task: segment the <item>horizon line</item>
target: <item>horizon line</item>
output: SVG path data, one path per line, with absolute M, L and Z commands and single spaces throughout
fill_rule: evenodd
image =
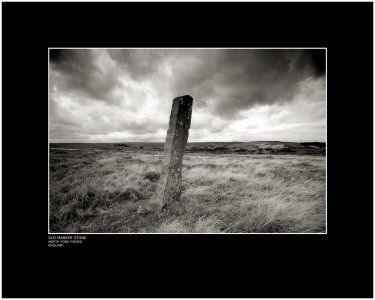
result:
M 299 142 L 288 141 L 268 140 L 257 140 L 253 141 L 213 141 L 193 142 L 187 142 L 187 144 L 192 143 L 242 143 L 263 142 L 270 142 L 289 143 L 327 143 L 327 141 L 311 141 L 303 142 L 305 141 Z M 129 143 L 165 143 L 165 140 L 164 142 L 146 141 L 118 141 L 116 142 L 49 142 L 49 144 L 62 144 L 66 143 L 73 144 L 83 144 L 81 143 L 88 144 L 108 144 Z

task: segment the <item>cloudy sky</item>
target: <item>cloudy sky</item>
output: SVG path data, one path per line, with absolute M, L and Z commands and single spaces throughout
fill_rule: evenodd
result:
M 218 141 L 249 141 L 270 140 L 304 142 L 309 141 L 325 142 L 326 136 L 326 86 L 325 49 L 300 50 L 296 49 L 64 49 L 50 49 L 49 75 L 50 79 L 49 120 L 50 142 L 136 142 L 141 141 L 164 142 L 168 126 L 170 111 L 173 98 L 188 94 L 194 97 L 191 128 L 189 135 L 189 142 Z

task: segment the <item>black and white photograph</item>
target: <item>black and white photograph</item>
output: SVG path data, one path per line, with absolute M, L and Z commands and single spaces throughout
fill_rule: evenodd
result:
M 230 298 L 373 298 L 373 243 L 374 239 L 373 96 L 373 2 L 187 1 L 100 1 L 20 2 L 2 1 L 2 84 L 2 134 L 1 234 L 2 270 L 1 297 L 6 298 Z
M 327 233 L 326 159 L 327 105 L 327 48 L 71 48 L 49 48 L 49 60 L 49 233 L 223 233 Z

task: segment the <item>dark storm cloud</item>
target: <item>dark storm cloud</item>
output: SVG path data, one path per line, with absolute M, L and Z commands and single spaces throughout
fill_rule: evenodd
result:
M 325 49 L 319 49 L 119 49 L 50 49 L 50 84 L 51 88 L 50 109 L 52 128 L 57 137 L 64 141 L 71 131 L 72 140 L 82 138 L 89 139 L 99 135 L 104 141 L 108 135 L 120 140 L 135 136 L 140 140 L 149 138 L 162 139 L 168 120 L 171 99 L 181 95 L 190 94 L 194 99 L 195 112 L 192 122 L 192 136 L 198 139 L 200 134 L 219 134 L 234 122 L 246 119 L 242 112 L 265 106 L 271 106 L 269 112 L 296 101 L 308 101 L 318 103 L 318 108 L 322 107 L 320 103 L 325 100 Z M 275 120 L 277 112 L 272 115 L 263 117 Z M 258 125 L 250 123 L 253 129 Z M 284 114 L 290 118 L 285 109 Z M 312 115 L 312 111 L 304 113 Z
M 326 55 L 325 50 L 320 50 L 314 49 L 316 50 L 310 49 L 312 50 L 305 50 L 306 55 L 309 59 L 310 65 L 314 68 L 314 72 L 315 76 L 321 76 L 325 75 L 326 69 Z
M 54 50 L 50 53 L 52 65 L 64 75 L 68 77 L 66 89 L 71 89 L 84 92 L 94 99 L 112 102 L 116 100 L 112 92 L 118 84 L 119 71 L 126 73 L 135 81 L 154 80 L 155 84 L 161 83 L 160 89 L 166 89 L 165 94 L 176 96 L 183 94 L 191 94 L 194 98 L 197 107 L 205 107 L 209 102 L 214 113 L 230 118 L 236 117 L 238 111 L 259 104 L 271 104 L 277 102 L 291 101 L 298 90 L 300 82 L 310 77 L 318 77 L 325 74 L 325 50 L 321 49 L 300 50 L 250 49 L 155 49 L 151 50 L 143 49 L 110 49 L 106 51 L 117 67 L 106 73 L 98 64 L 98 57 L 90 50 Z M 169 76 L 159 73 L 165 65 L 169 66 L 171 72 Z
M 205 107 L 209 102 L 213 112 L 228 118 L 234 118 L 241 109 L 249 108 L 256 104 L 270 104 L 278 102 L 291 101 L 298 90 L 300 82 L 310 77 L 318 77 L 325 74 L 325 50 L 321 49 L 298 50 L 254 49 L 172 49 L 153 50 L 137 49 L 123 50 L 113 49 L 108 51 L 111 58 L 126 72 L 135 80 L 146 80 L 154 76 L 155 83 L 162 80 L 163 84 L 160 89 L 166 88 L 174 97 L 185 93 L 193 95 L 196 107 Z M 169 77 L 159 73 L 164 64 L 169 66 L 171 72 Z
M 103 70 L 98 62 L 99 58 L 96 52 L 88 49 L 61 50 L 50 49 L 50 60 L 52 70 L 56 70 L 64 78 L 63 87 L 66 91 L 73 91 L 73 92 L 86 94 L 94 100 L 111 101 L 115 100 L 112 91 L 118 84 L 118 75 L 115 69 L 108 71 Z
M 64 55 L 63 55 L 65 50 L 59 49 L 50 49 L 49 55 L 50 59 L 50 62 L 54 63 L 58 63 L 64 59 Z
M 158 65 L 163 58 L 168 54 L 168 50 L 157 50 L 135 49 L 108 49 L 107 52 L 109 55 L 123 71 L 130 75 L 133 79 L 143 80 L 148 77 L 154 74 L 158 69 Z
M 291 101 L 300 88 L 299 83 L 308 78 L 323 75 L 320 56 L 314 53 L 322 50 L 309 51 L 293 50 L 259 50 L 237 49 L 235 50 L 198 50 L 194 53 L 177 53 L 172 55 L 180 56 L 182 61 L 187 59 L 185 66 L 178 65 L 175 69 L 178 75 L 172 77 L 174 94 L 191 93 L 197 100 L 197 106 L 206 106 L 208 102 L 213 112 L 227 118 L 236 118 L 239 111 L 250 108 L 256 104 L 268 104 Z

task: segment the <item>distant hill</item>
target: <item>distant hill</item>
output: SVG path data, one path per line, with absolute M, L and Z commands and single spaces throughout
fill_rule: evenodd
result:
M 195 142 L 187 143 L 185 151 L 190 153 L 201 152 L 216 154 L 230 154 L 234 153 L 243 154 L 286 154 L 309 155 L 326 155 L 326 143 L 318 142 L 305 142 L 301 143 L 293 142 L 271 141 L 253 141 L 251 142 Z M 50 150 L 66 150 L 64 151 L 83 149 L 89 149 L 93 151 L 111 151 L 142 151 L 161 152 L 164 148 L 164 143 L 129 142 L 123 142 L 119 143 L 50 143 Z
M 312 146 L 320 148 L 324 148 L 326 147 L 326 143 L 318 142 L 308 142 L 304 143 L 299 143 L 306 146 Z
M 317 142 L 305 143 L 287 142 L 277 141 L 254 141 L 250 142 L 235 142 L 227 143 L 223 142 L 217 143 L 212 142 L 202 143 L 188 143 L 186 149 L 187 152 L 199 152 L 222 153 L 229 153 L 252 154 L 290 154 L 325 155 L 325 143 L 319 143 Z

